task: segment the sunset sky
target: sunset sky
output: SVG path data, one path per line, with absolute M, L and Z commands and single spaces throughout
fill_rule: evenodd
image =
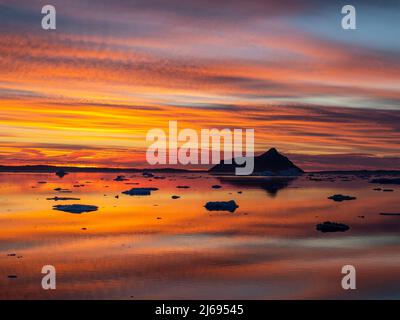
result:
M 145 166 L 146 132 L 153 128 L 168 128 L 168 120 L 177 120 L 181 128 L 255 128 L 256 153 L 275 147 L 305 170 L 342 169 L 400 169 L 400 1 L 337 1 L 199 0 L 77 1 L 0 1 L 0 165 L 45 164 L 124 167 Z M 41 30 L 41 7 L 47 3 L 55 6 L 57 11 L 57 29 L 50 31 Z M 341 25 L 341 7 L 349 2 L 357 8 L 357 30 L 342 30 Z

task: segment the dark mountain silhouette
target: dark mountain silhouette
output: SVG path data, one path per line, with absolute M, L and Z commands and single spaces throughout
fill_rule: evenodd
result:
M 286 157 L 279 153 L 275 148 L 271 148 L 271 149 L 264 153 L 254 158 L 254 170 L 253 174 L 270 175 L 295 176 L 304 173 L 304 171 L 298 167 Z M 211 168 L 209 172 L 213 173 L 234 174 L 236 168 L 241 166 L 236 163 L 235 159 L 233 159 L 232 164 L 226 163 L 222 159 L 221 163 Z

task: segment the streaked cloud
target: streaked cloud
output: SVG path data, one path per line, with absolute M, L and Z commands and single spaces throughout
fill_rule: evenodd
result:
M 400 156 L 398 147 L 400 111 L 400 49 L 390 44 L 390 36 L 374 44 L 365 33 L 343 33 L 339 26 L 327 28 L 323 18 L 331 19 L 338 7 L 325 1 L 311 1 L 306 4 L 291 0 L 277 1 L 144 1 L 54 1 L 58 16 L 57 31 L 47 32 L 40 29 L 41 3 L 35 1 L 16 1 L 0 5 L 0 126 L 1 163 L 8 163 L 58 163 L 62 158 L 70 163 L 100 165 L 110 163 L 116 165 L 141 164 L 145 147 L 144 134 L 152 127 L 166 127 L 172 115 L 184 125 L 199 127 L 250 127 L 256 129 L 257 151 L 274 145 L 288 153 L 313 156 L 322 155 L 321 162 L 329 166 L 327 155 L 361 155 L 378 167 L 386 167 L 390 160 Z M 399 4 L 389 1 L 377 11 L 376 20 L 384 22 Z M 316 16 L 315 27 L 299 28 L 300 22 Z M 372 1 L 354 2 L 369 12 L 376 7 Z M 78 150 L 77 145 L 87 145 L 88 154 Z M 393 160 L 393 168 L 398 167 L 398 160 Z M 354 164 L 366 164 L 355 159 Z M 370 17 L 363 22 L 372 24 Z

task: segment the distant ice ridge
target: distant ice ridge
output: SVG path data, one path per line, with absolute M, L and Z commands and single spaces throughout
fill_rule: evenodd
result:
M 303 174 L 303 171 L 300 170 L 296 168 L 292 168 L 283 170 L 275 171 L 269 171 L 267 170 L 259 173 L 256 175 L 263 176 L 279 176 L 288 177 L 295 176 L 299 176 Z

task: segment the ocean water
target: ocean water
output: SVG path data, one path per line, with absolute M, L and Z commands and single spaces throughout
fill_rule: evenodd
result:
M 399 196 L 400 186 L 383 186 L 393 192 L 372 190 L 379 186 L 368 183 L 368 179 L 350 176 L 311 178 L 304 176 L 296 179 L 215 177 L 203 173 L 177 174 L 159 174 L 163 179 L 146 178 L 139 174 L 126 174 L 127 181 L 114 181 L 115 174 L 91 173 L 71 173 L 61 179 L 53 174 L 29 173 L 0 173 L 0 299 L 307 299 L 400 299 L 400 216 L 383 216 L 378 213 L 400 213 Z M 43 290 L 41 285 L 43 265 L 53 265 L 57 272 L 57 290 Z M 54 210 L 53 205 L 75 204 L 98 205 L 98 211 L 76 214 Z M 343 290 L 341 284 L 344 275 L 341 271 L 344 265 L 353 265 L 356 269 L 356 290 Z M 240 206 L 233 212 L 209 211 L 203 206 L 209 201 L 224 201 L 233 200 Z M 316 230 L 316 224 L 326 221 L 345 223 L 351 228 L 345 232 L 323 233 Z M 157 187 L 150 196 L 130 196 L 121 193 L 134 187 Z M 351 201 L 335 202 L 326 198 L 334 194 L 343 194 L 358 197 Z M 47 199 L 55 196 L 80 198 L 80 200 L 56 201 Z M 54 188 L 70 189 L 72 193 L 59 193 Z M 215 184 L 222 185 L 218 190 L 211 187 Z M 176 188 L 180 185 L 191 186 L 185 189 Z M 179 195 L 180 199 L 172 199 L 172 195 Z

